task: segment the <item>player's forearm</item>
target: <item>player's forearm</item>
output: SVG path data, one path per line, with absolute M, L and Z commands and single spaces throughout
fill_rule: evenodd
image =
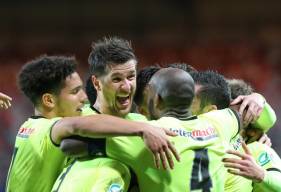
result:
M 83 137 L 100 138 L 98 137 L 117 136 L 138 135 L 142 135 L 144 126 L 146 124 L 138 122 L 134 122 L 111 116 L 102 114 L 100 115 L 96 115 L 80 117 L 70 117 L 62 119 L 57 123 L 55 125 L 53 129 L 56 129 L 58 134 L 56 137 L 56 142 L 59 143 L 64 138 L 74 135 L 78 135 Z
M 130 121 L 115 117 L 107 115 L 96 115 L 85 117 L 85 120 L 83 120 L 75 121 L 74 126 L 74 134 L 77 135 L 85 137 L 91 137 L 98 138 L 96 137 L 117 136 L 137 135 L 141 136 L 143 132 L 144 123 Z
M 254 192 L 257 191 L 263 191 L 280 192 L 281 190 L 281 173 L 277 171 L 266 171 L 265 176 L 262 182 L 258 183 L 254 183 Z
M 276 115 L 274 111 L 268 103 L 265 103 L 265 105 L 262 112 L 260 116 L 254 124 L 253 122 L 253 126 L 256 128 L 258 128 L 264 130 L 265 133 L 267 131 L 275 124 L 276 120 Z

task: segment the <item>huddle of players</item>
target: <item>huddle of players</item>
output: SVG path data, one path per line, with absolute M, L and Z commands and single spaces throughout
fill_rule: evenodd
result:
M 89 57 L 91 77 L 87 92 L 91 104 L 83 106 L 86 96 L 82 89 L 82 83 L 73 65 L 74 58 L 44 56 L 24 66 L 19 76 L 19 84 L 22 91 L 28 96 L 35 106 L 35 115 L 26 121 L 19 130 L 7 182 L 7 191 L 128 191 L 131 178 L 130 168 L 136 175 L 139 191 L 242 191 L 253 191 L 276 191 L 280 190 L 280 159 L 270 147 L 254 141 L 247 146 L 241 144 L 240 132 L 249 143 L 255 137 L 259 138 L 262 131 L 272 127 L 276 119 L 274 112 L 261 96 L 254 93 L 248 96 L 239 97 L 231 103 L 242 103 L 240 107 L 228 108 L 230 103 L 229 89 L 224 77 L 214 72 L 198 72 L 193 69 L 190 74 L 179 68 L 187 65 L 179 65 L 174 68 L 147 68 L 136 75 L 137 60 L 129 43 L 123 39 L 111 38 L 95 43 Z M 140 113 L 144 114 L 150 121 L 140 114 L 130 113 L 136 86 L 136 80 L 138 85 L 135 100 Z M 230 148 L 236 149 L 227 153 L 241 157 L 226 156 L 225 151 Z M 137 190 L 132 181 L 130 191 Z M 81 112 L 83 117 L 60 118 L 60 117 L 79 116 Z M 180 153 L 181 161 L 175 163 L 172 154 L 178 161 Z M 126 121 L 113 116 L 141 122 Z M 60 150 L 73 157 L 68 159 Z M 244 115 L 241 121 L 237 111 Z M 224 165 L 229 168 L 231 173 L 236 175 L 230 175 Z M 243 147 L 246 153 L 237 152 Z M 167 161 L 172 170 L 167 171 Z M 165 134 L 175 136 L 168 139 Z M 110 137 L 110 136 L 126 135 L 124 137 Z M 164 169 L 160 168 L 160 160 Z M 242 127 L 252 127 L 247 130 Z M 144 141 L 140 138 L 136 135 L 141 135 Z M 252 179 L 246 179 L 238 175 Z M 153 164 L 154 160 L 157 168 Z

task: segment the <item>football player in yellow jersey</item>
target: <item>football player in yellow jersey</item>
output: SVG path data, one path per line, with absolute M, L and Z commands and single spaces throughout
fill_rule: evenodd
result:
M 136 71 L 137 61 L 130 43 L 123 39 L 114 37 L 112 38 L 105 38 L 99 41 L 93 43 L 91 52 L 88 61 L 90 65 L 91 77 L 87 84 L 87 92 L 90 93 L 89 97 L 91 105 L 83 108 L 83 115 L 100 114 L 108 114 L 132 120 L 147 120 L 144 116 L 137 114 L 129 113 L 131 109 L 133 96 L 134 96 L 136 85 Z M 78 159 L 71 167 L 65 169 L 57 181 L 53 189 L 55 191 L 93 191 L 91 190 L 107 191 L 111 189 L 112 184 L 120 190 L 127 190 L 128 182 L 128 172 L 124 167 L 126 166 L 121 163 L 103 156 L 102 158 L 89 158 L 85 160 Z M 155 154 L 157 165 L 161 157 L 164 163 L 163 165 L 167 167 L 165 154 L 159 156 Z M 99 140 L 99 146 L 105 146 L 105 140 Z M 168 159 L 170 165 L 172 166 L 172 159 Z M 173 145 L 167 147 L 173 150 Z M 78 149 L 79 153 L 82 153 L 81 149 Z M 164 150 L 168 154 L 169 150 Z M 97 153 L 100 151 L 95 151 L 92 153 Z M 111 161 L 113 166 L 109 166 Z M 97 179 L 88 179 L 93 177 Z M 96 142 L 93 146 L 97 146 Z M 122 174 L 124 179 L 122 180 Z
M 195 88 L 198 94 L 194 101 L 192 108 L 193 108 L 193 113 L 198 114 L 210 111 L 215 109 L 219 109 L 226 108 L 229 104 L 230 100 L 228 90 L 228 88 L 223 76 L 213 72 L 209 71 L 210 72 L 202 72 L 193 74 L 196 84 Z M 137 99 L 140 98 L 147 98 L 147 86 L 148 82 L 154 73 L 155 69 L 148 69 L 144 70 L 142 75 L 146 78 L 138 80 L 143 91 L 137 91 L 136 100 L 138 106 L 141 110 L 139 111 L 147 111 L 147 103 L 145 103 L 143 99 Z M 269 118 L 267 119 L 262 118 L 256 125 L 260 128 L 264 128 L 262 129 L 267 130 L 275 123 L 274 112 L 271 116 L 272 111 L 269 105 L 267 109 L 262 111 L 269 114 L 265 117 Z M 260 102 L 261 98 L 257 95 L 254 95 L 256 99 L 252 99 L 248 97 L 245 98 L 244 106 L 248 103 L 252 104 L 250 109 L 255 109 L 256 116 L 261 112 L 262 106 L 264 102 L 262 100 L 260 104 L 255 104 L 255 102 Z M 235 190 L 231 185 L 230 190 L 226 188 L 226 190 L 230 191 L 241 191 L 241 186 L 243 186 L 244 191 L 252 191 L 251 183 L 246 180 L 242 180 L 237 176 L 239 183 L 237 188 Z M 245 117 L 246 121 L 256 120 L 253 118 L 256 118 L 254 114 L 248 113 Z M 237 149 L 242 144 L 240 143 L 233 144 L 237 145 Z M 227 184 L 233 185 L 232 179 Z M 232 142 L 237 142 L 234 138 Z M 241 140 L 238 138 L 239 142 Z M 141 78 L 141 76 L 138 77 Z
M 26 121 L 19 129 L 16 139 L 14 153 L 8 174 L 6 191 L 30 191 L 50 191 L 59 173 L 62 169 L 66 159 L 65 155 L 61 152 L 58 146 L 63 138 L 74 135 L 93 137 L 100 137 L 118 135 L 139 135 L 143 136 L 147 144 L 152 147 L 156 155 L 158 147 L 159 152 L 166 148 L 170 144 L 166 137 L 165 133 L 170 133 L 161 129 L 157 129 L 144 123 L 131 122 L 118 118 L 106 115 L 100 115 L 85 117 L 73 117 L 80 115 L 86 98 L 86 96 L 82 88 L 82 82 L 76 70 L 76 61 L 73 57 L 53 56 L 43 56 L 27 63 L 22 69 L 19 74 L 19 85 L 24 94 L 28 97 L 35 107 L 35 114 Z
M 230 168 L 229 171 L 234 174 L 242 176 L 249 179 L 253 180 L 253 192 L 269 191 L 276 192 L 281 190 L 281 160 L 277 153 L 270 147 L 272 143 L 268 142 L 270 146 L 254 141 L 262 137 L 263 132 L 259 131 L 259 129 L 255 128 L 255 125 L 250 125 L 248 129 L 244 134 L 247 139 L 247 145 L 243 144 L 244 153 L 237 151 L 230 151 L 228 152 L 239 157 L 239 159 L 229 158 L 224 160 L 226 167 Z M 231 93 L 232 99 L 243 99 L 244 96 L 240 95 L 248 95 L 252 94 L 253 90 L 251 86 L 242 80 L 236 79 L 229 79 L 228 83 L 231 89 Z M 268 118 L 263 120 L 263 123 L 269 124 L 269 128 L 275 120 L 277 116 L 271 115 L 272 119 Z M 255 137 L 254 139 L 251 137 Z M 264 130 L 267 131 L 268 129 Z
M 253 163 L 243 172 L 239 172 L 231 170 L 230 172 L 234 173 L 237 175 L 242 175 L 253 180 L 254 182 L 254 191 L 261 191 L 265 190 L 276 191 L 280 190 L 280 186 L 278 185 L 280 176 L 278 176 L 279 172 L 275 170 L 280 170 L 280 159 L 276 153 L 272 150 L 265 150 L 269 147 L 255 142 L 249 145 L 250 149 L 248 151 L 244 145 L 247 155 L 242 154 L 237 151 L 231 151 L 229 152 L 243 158 L 241 161 L 235 160 L 228 158 L 224 161 L 231 163 L 243 162 L 242 165 L 245 161 Z M 257 138 L 257 134 L 253 134 L 253 129 L 247 129 L 242 133 L 245 139 L 245 135 L 248 141 L 255 140 L 261 137 L 264 131 L 267 131 L 276 122 L 276 117 L 274 112 L 269 105 L 265 102 L 263 97 L 258 94 L 250 92 L 248 87 L 237 82 L 232 81 L 230 85 L 232 97 L 240 97 L 232 103 L 242 102 L 240 113 L 247 107 L 248 109 L 247 113 L 244 117 L 244 126 L 251 125 L 260 129 L 255 129 L 255 133 L 259 133 Z M 216 82 L 215 77 L 220 75 L 213 72 L 199 72 L 192 75 L 199 89 L 197 89 L 197 106 L 200 105 L 195 112 L 200 113 L 209 111 L 215 109 L 221 109 L 227 107 L 227 102 L 224 103 L 217 100 L 220 96 L 209 91 L 208 88 L 212 87 Z M 226 191 L 240 191 L 242 186 L 244 191 L 252 191 L 252 184 L 246 180 L 238 177 L 232 177 L 229 175 L 226 185 Z M 249 156 L 251 150 L 255 155 L 254 157 L 258 164 L 261 158 L 262 162 L 267 161 L 266 166 L 264 163 L 264 167 L 271 165 L 273 165 L 274 169 L 266 172 L 262 171 L 261 167 L 257 166 L 254 162 L 252 157 Z M 235 150 L 240 149 L 241 152 L 241 139 L 238 137 L 233 139 L 232 143 Z M 237 168 L 237 165 L 227 164 L 225 165 L 231 168 Z M 248 124 L 252 121 L 255 121 L 260 114 L 263 115 L 253 124 Z M 270 163 L 269 157 L 271 157 L 274 163 Z M 267 177 L 263 179 L 265 172 Z M 249 96 L 238 96 L 241 94 Z M 262 159 L 268 156 L 267 160 Z M 260 148 L 260 153 L 256 152 Z M 257 185 L 257 181 L 262 183 L 258 184 Z M 265 151 L 269 153 L 266 155 Z M 251 173 L 246 174 L 247 171 Z
M 184 162 L 175 164 L 175 170 L 167 172 L 153 168 L 149 154 L 137 138 L 115 138 L 107 140 L 106 151 L 108 155 L 114 157 L 127 164 L 136 172 L 141 191 L 194 191 L 202 189 L 205 191 L 224 191 L 224 178 L 225 170 L 222 163 L 217 164 L 223 156 L 226 144 L 238 131 L 239 124 L 235 113 L 229 109 L 222 111 L 217 111 L 197 117 L 192 117 L 189 109 L 194 93 L 194 87 L 192 78 L 184 71 L 177 69 L 162 69 L 153 76 L 153 80 L 147 89 L 149 89 L 147 98 L 148 110 L 152 119 L 157 119 L 162 116 L 161 119 L 152 123 L 159 123 L 163 126 L 168 126 L 180 136 L 172 140 L 184 156 Z M 220 121 L 222 117 L 226 122 Z M 139 162 L 135 159 L 142 159 Z

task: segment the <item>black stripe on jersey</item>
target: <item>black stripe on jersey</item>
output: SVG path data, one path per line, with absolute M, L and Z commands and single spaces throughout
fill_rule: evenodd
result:
M 187 120 L 194 120 L 198 118 L 197 116 L 191 116 L 186 119 Z
M 281 170 L 277 168 L 269 168 L 265 170 L 270 171 L 276 171 L 281 173 Z
M 71 136 L 64 139 L 64 143 L 62 140 L 61 148 L 63 152 L 69 156 L 73 157 L 82 158 L 104 157 L 106 156 L 105 149 L 106 143 L 106 139 L 104 138 L 93 138 L 83 137 L 76 135 L 72 136 Z
M 188 116 L 190 117 L 186 117 L 182 118 L 184 117 L 180 118 L 174 117 L 177 119 L 185 121 L 198 119 L 198 117 L 196 116 Z
M 35 119 L 46 118 L 46 117 L 39 115 L 33 115 L 29 118 Z
M 139 187 L 137 177 L 135 173 L 132 169 L 133 168 L 129 168 L 131 176 L 131 179 L 128 191 L 137 191 L 135 190 L 139 189 Z
M 238 122 L 237 121 L 238 125 L 238 131 L 233 138 L 240 133 L 241 127 L 242 125 L 240 116 L 238 112 L 230 108 L 229 108 L 233 113 L 235 116 Z
M 106 157 L 106 139 L 104 138 L 94 138 L 96 139 L 91 139 L 88 144 L 88 155 L 92 157 Z
M 51 136 L 52 130 L 54 126 L 60 119 L 59 119 L 53 123 L 50 129 L 49 136 L 52 143 L 54 145 L 57 147 L 61 146 L 60 145 L 54 142 Z
M 91 109 L 96 112 L 96 113 L 101 114 L 101 112 L 93 106 L 90 106 Z

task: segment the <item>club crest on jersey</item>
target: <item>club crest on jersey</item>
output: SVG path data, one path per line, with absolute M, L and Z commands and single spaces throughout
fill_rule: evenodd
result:
M 31 128 L 27 128 L 21 127 L 18 132 L 17 136 L 24 138 L 28 138 L 30 134 L 35 130 Z
M 267 152 L 264 152 L 260 154 L 258 158 L 258 161 L 261 166 L 262 166 L 268 163 L 268 161 L 269 163 L 271 159 Z
M 108 190 L 108 192 L 123 192 L 123 189 L 121 185 L 116 183 L 112 183 L 114 184 L 111 184 Z
M 179 128 L 181 129 L 174 128 L 170 128 L 170 130 L 178 134 L 179 136 L 192 138 L 194 140 L 199 141 L 203 141 L 208 140 L 213 138 L 218 137 L 218 136 L 215 129 L 212 127 L 208 127 L 208 128 L 197 130 L 187 131 L 183 129 Z

